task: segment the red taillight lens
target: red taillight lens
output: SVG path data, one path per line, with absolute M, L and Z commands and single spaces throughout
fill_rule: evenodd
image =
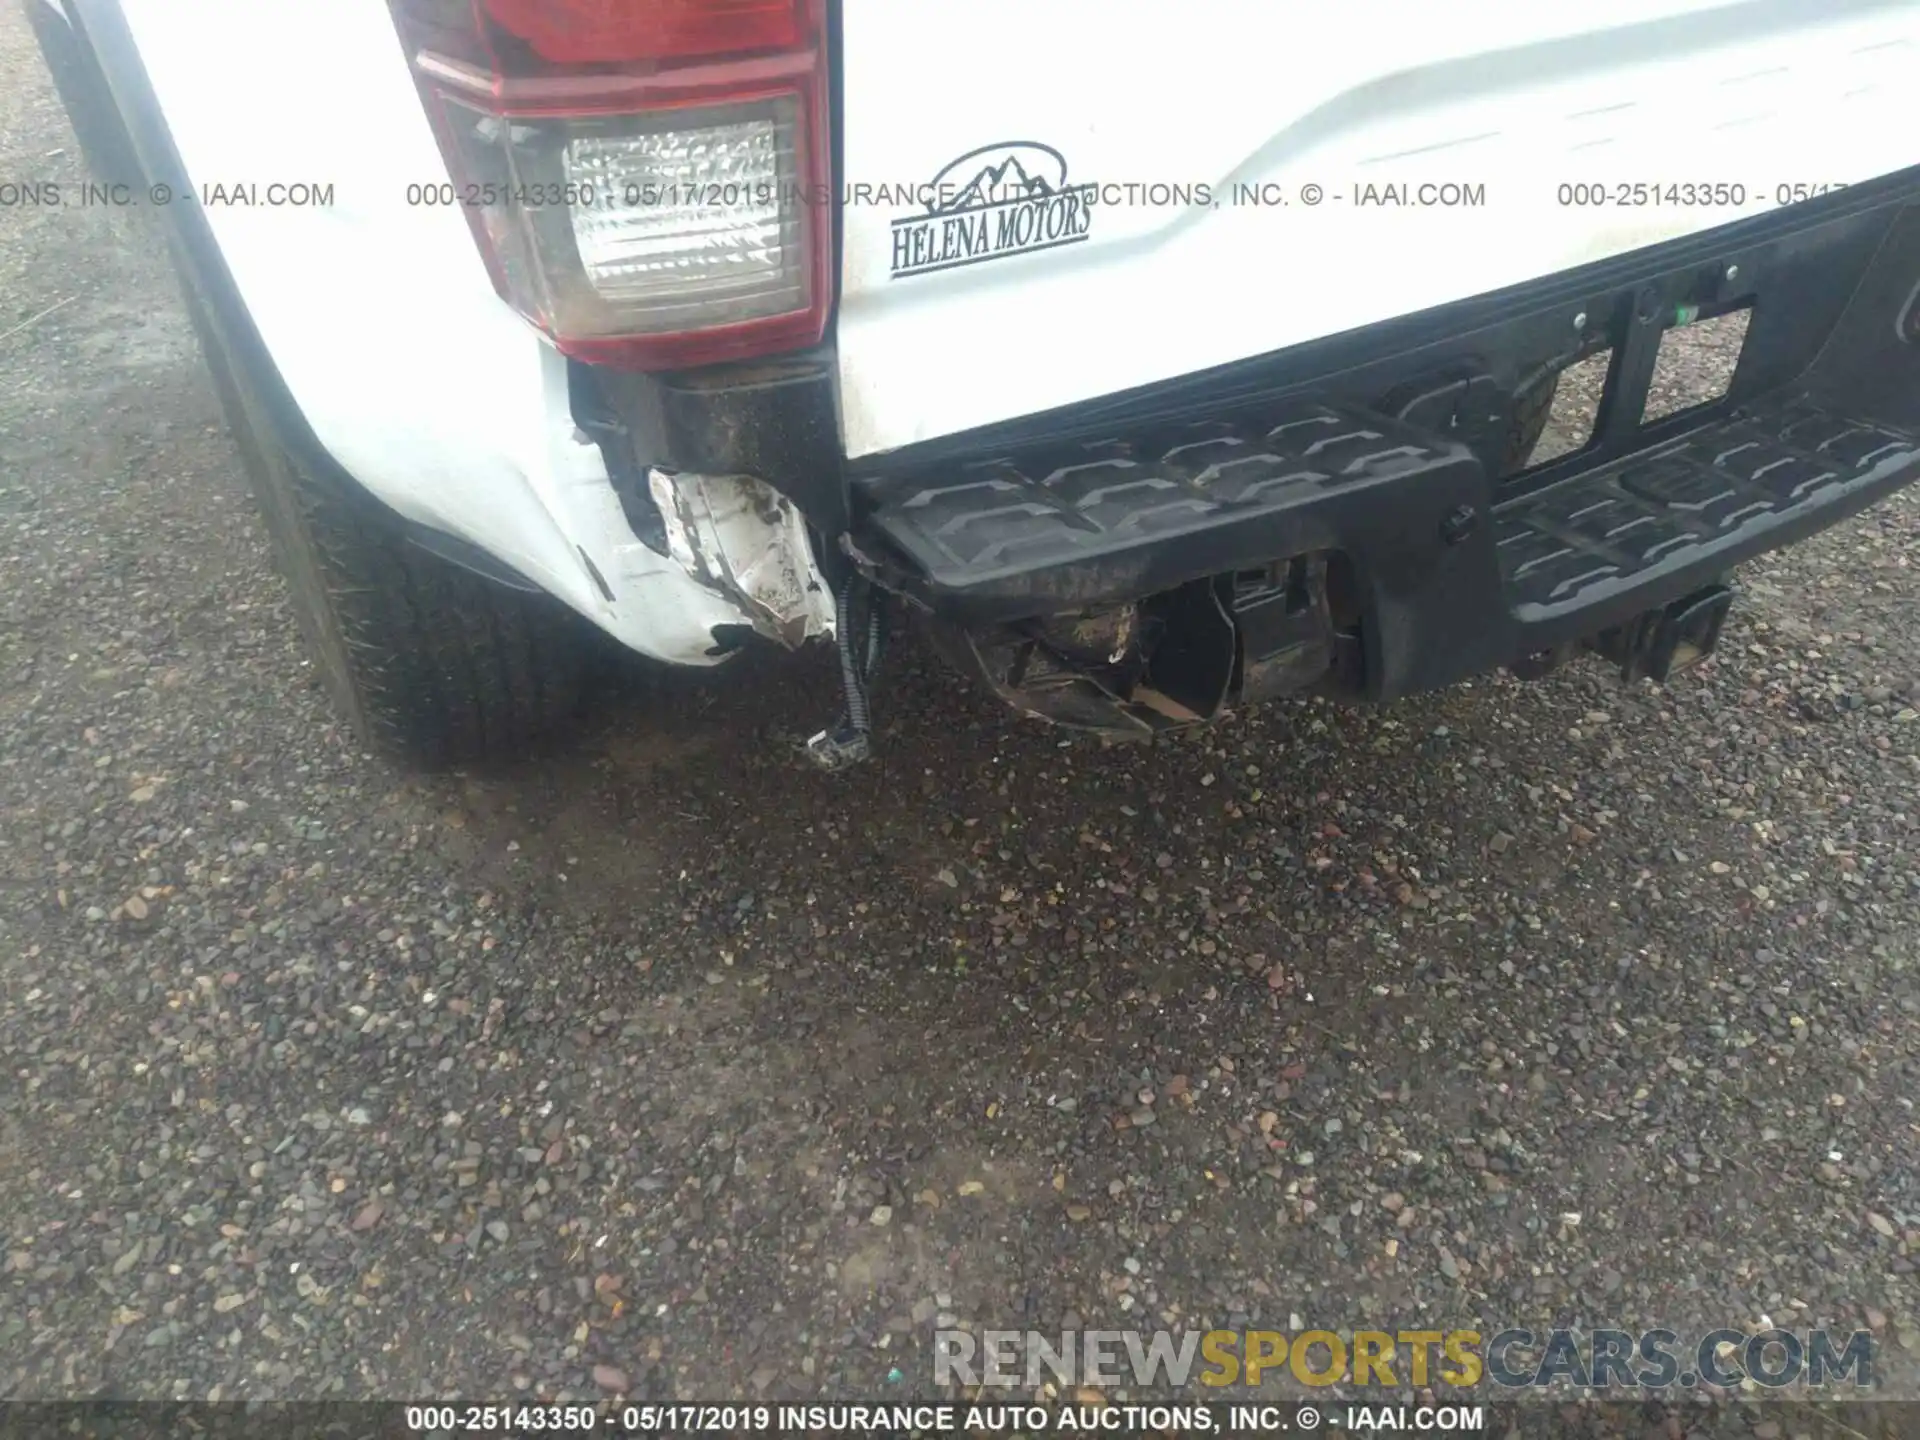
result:
M 630 369 L 675 368 L 805 346 L 820 340 L 832 294 L 825 41 L 819 0 L 391 0 L 454 182 L 501 294 L 571 355 Z
M 481 0 L 487 13 L 504 29 L 523 40 L 544 60 L 564 64 L 598 64 L 636 60 L 658 60 L 797 48 L 808 42 L 806 0 Z

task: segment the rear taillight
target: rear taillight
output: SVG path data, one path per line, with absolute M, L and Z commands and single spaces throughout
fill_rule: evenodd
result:
M 452 174 L 455 200 L 465 206 L 500 293 L 568 353 L 590 361 L 640 369 L 675 368 L 802 347 L 819 341 L 832 296 L 824 0 L 391 0 L 401 35 Z

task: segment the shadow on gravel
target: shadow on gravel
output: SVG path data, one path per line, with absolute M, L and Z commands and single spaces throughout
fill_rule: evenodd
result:
M 1102 746 L 1011 717 L 910 641 L 893 654 L 878 692 L 876 761 L 839 778 L 815 774 L 796 751 L 837 699 L 825 657 L 760 657 L 710 678 L 636 679 L 598 712 L 576 756 L 439 789 L 438 852 L 472 883 L 582 935 L 558 1011 L 639 1074 L 674 1078 L 644 1115 L 593 1105 L 611 1124 L 639 1123 L 649 1152 L 676 1155 L 719 1134 L 753 1183 L 722 1194 L 724 1212 L 823 1258 L 854 1355 L 837 1374 L 871 1385 L 924 1340 L 932 1305 L 996 1325 L 1201 1313 L 1216 1323 L 1416 1314 L 1564 1323 L 1633 1306 L 1705 1316 L 1764 1305 L 1737 1272 L 1676 1268 L 1674 1247 L 1772 1248 L 1777 1287 L 1829 1291 L 1838 1253 L 1808 1230 L 1839 1195 L 1779 1203 L 1777 1146 L 1794 1115 L 1849 1129 L 1899 1123 L 1857 1068 L 1858 1044 L 1807 1045 L 1809 1031 L 1885 1032 L 1871 965 L 1823 973 L 1817 953 L 1867 953 L 1872 929 L 1783 874 L 1768 845 L 1805 844 L 1823 801 L 1768 807 L 1780 832 L 1748 826 L 1751 773 L 1800 718 L 1788 694 L 1757 697 L 1752 719 L 1712 719 L 1728 677 L 1710 667 L 1690 689 L 1621 691 L 1587 667 L 1529 689 L 1502 679 L 1376 711 L 1280 704 L 1153 746 Z M 720 1265 L 744 1314 L 773 1276 L 741 1270 L 738 1247 Z M 1118 1263 L 1127 1252 L 1155 1256 L 1145 1278 Z

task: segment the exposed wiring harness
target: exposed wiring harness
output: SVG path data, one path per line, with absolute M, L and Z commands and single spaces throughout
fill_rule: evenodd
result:
M 871 753 L 871 716 L 868 686 L 885 645 L 883 594 L 859 576 L 850 576 L 837 593 L 835 607 L 835 637 L 843 685 L 844 709 L 836 725 L 811 737 L 806 746 L 809 756 L 825 770 L 838 770 L 867 759 Z M 856 610 L 864 610 L 864 624 L 856 616 Z

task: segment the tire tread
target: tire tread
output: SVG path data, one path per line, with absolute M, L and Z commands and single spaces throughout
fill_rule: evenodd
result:
M 583 694 L 590 637 L 588 623 L 551 596 L 511 589 L 415 545 L 386 506 L 348 480 L 316 474 L 272 438 L 260 402 L 236 372 L 223 336 L 205 303 L 188 287 L 190 309 L 303 628 L 330 691 L 369 745 L 412 766 L 428 770 L 517 759 L 568 727 Z

